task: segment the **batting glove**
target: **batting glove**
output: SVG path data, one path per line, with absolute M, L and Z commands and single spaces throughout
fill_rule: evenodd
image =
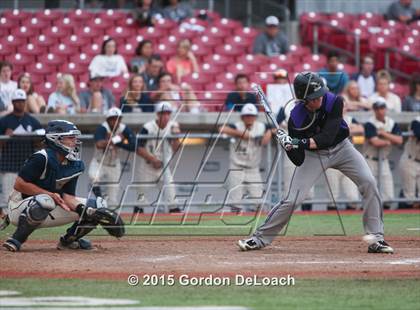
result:
M 286 151 L 288 151 L 293 148 L 292 139 L 291 137 L 286 134 L 283 130 L 277 130 L 275 136 L 277 140 Z

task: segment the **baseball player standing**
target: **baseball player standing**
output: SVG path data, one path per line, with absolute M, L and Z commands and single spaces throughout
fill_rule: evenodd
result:
M 413 135 L 409 137 L 408 141 L 405 145 L 404 152 L 400 160 L 400 169 L 402 176 L 402 184 L 404 197 L 410 199 L 416 199 L 416 189 L 419 194 L 420 192 L 420 115 L 417 118 L 413 120 L 411 124 L 411 128 Z M 420 208 L 420 203 L 417 203 L 413 205 Z
M 179 139 L 166 139 L 165 137 L 171 134 L 176 134 L 180 133 L 179 124 L 171 119 L 172 107 L 169 102 L 163 101 L 155 105 L 156 119 L 145 123 L 140 132 L 141 135 L 149 135 L 157 137 L 157 139 L 151 139 L 139 138 L 137 144 L 137 154 L 140 160 L 136 163 L 138 180 L 143 184 L 139 188 L 139 197 L 144 195 L 152 188 L 144 186 L 146 183 L 150 183 L 160 188 L 162 192 L 162 200 L 167 203 L 172 203 L 175 198 L 175 189 L 173 184 L 173 177 L 169 167 L 167 164 L 173 155 L 173 151 L 176 151 L 180 147 L 180 143 Z M 171 213 L 180 211 L 179 207 L 173 206 L 168 209 Z
M 106 203 L 102 198 L 92 199 L 83 199 L 75 196 L 78 178 L 84 172 L 84 163 L 79 159 L 81 142 L 77 139 L 81 133 L 73 123 L 62 120 L 49 121 L 45 135 L 46 148 L 32 154 L 27 160 L 21 169 L 14 185 L 14 189 L 10 196 L 8 206 L 8 221 L 17 227 L 13 235 L 2 244 L 9 251 L 15 252 L 20 250 L 23 244 L 35 229 L 46 227 L 51 227 L 74 223 L 60 239 L 57 248 L 62 249 L 82 249 L 89 250 L 93 248 L 90 242 L 82 238 L 100 223 L 112 236 L 121 237 L 124 233 L 124 225 L 121 219 L 114 213 L 106 208 Z
M 118 204 L 118 193 L 120 188 L 118 183 L 121 175 L 121 163 L 119 153 L 119 149 L 124 149 L 133 153 L 135 149 L 135 136 L 129 127 L 122 123 L 122 113 L 119 108 L 113 107 L 106 112 L 106 121 L 97 127 L 94 137 L 95 143 L 95 153 L 89 167 L 89 176 L 93 185 L 93 191 L 96 196 L 102 196 L 101 188 L 97 182 L 104 184 L 106 193 L 107 201 L 112 205 Z
M 363 218 L 364 230 L 370 237 L 371 242 L 368 247 L 368 253 L 393 253 L 393 249 L 384 241 L 383 211 L 379 194 L 375 180 L 364 158 L 354 147 L 348 139 L 349 129 L 342 117 L 343 105 L 342 97 L 329 92 L 323 81 L 317 74 L 310 72 L 298 73 L 294 81 L 294 88 L 297 99 L 302 100 L 292 111 L 288 122 L 289 136 L 285 133 L 278 131 L 278 139 L 284 148 L 292 152 L 292 148 L 299 151 L 304 149 L 304 162 L 297 167 L 291 182 L 290 189 L 283 201 L 272 209 L 263 223 L 250 238 L 237 242 L 242 251 L 260 249 L 270 244 L 278 233 L 286 226 L 295 208 L 303 201 L 314 182 L 329 168 L 340 170 L 357 184 L 363 198 L 364 213 Z
M 374 116 L 371 117 L 365 125 L 365 134 L 364 155 L 369 166 L 378 181 L 380 177 L 380 189 L 382 197 L 385 201 L 394 198 L 394 187 L 393 176 L 390 167 L 388 157 L 392 149 L 392 145 L 400 145 L 403 143 L 403 139 L 401 135 L 401 131 L 397 123 L 392 119 L 386 115 L 387 111 L 387 105 L 385 99 L 379 97 L 373 104 L 373 108 Z M 379 176 L 379 161 L 381 161 L 381 172 Z
M 270 142 L 272 134 L 267 125 L 257 120 L 258 112 L 257 107 L 251 103 L 243 105 L 241 112 L 241 120 L 235 123 L 219 128 L 220 132 L 228 135 L 232 137 L 230 148 L 230 165 L 227 183 L 229 192 L 228 198 L 228 202 L 238 208 L 247 192 L 250 199 L 259 199 L 263 197 L 263 189 L 260 168 L 262 153 L 262 148 Z M 244 208 L 255 212 L 255 208 Z

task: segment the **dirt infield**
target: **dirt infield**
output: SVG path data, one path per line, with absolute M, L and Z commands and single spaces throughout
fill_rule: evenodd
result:
M 235 244 L 238 239 L 233 237 L 213 238 L 193 237 L 189 238 L 181 237 L 138 237 L 119 240 L 99 237 L 95 242 L 97 249 L 93 251 L 59 251 L 55 249 L 55 241 L 29 240 L 20 253 L 12 253 L 0 249 L 0 277 L 7 278 L 23 277 L 105 279 L 126 280 L 128 275 L 133 274 L 141 275 L 146 274 L 187 274 L 191 276 L 233 276 L 237 274 L 265 276 L 284 276 L 288 274 L 298 277 L 313 278 L 420 278 L 420 237 L 401 237 L 387 238 L 396 251 L 394 255 L 368 254 L 366 245 L 355 237 L 313 237 L 309 238 L 287 237 L 278 238 L 271 246 L 259 251 L 240 252 Z

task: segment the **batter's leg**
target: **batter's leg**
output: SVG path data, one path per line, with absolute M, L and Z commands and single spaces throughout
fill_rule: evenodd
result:
M 296 168 L 294 175 L 292 178 L 288 194 L 282 202 L 274 207 L 269 213 L 264 223 L 257 229 L 252 238 L 259 248 L 270 244 L 282 229 L 286 226 L 295 208 L 303 202 L 317 178 L 323 173 L 319 158 L 317 154 L 313 152 L 306 152 L 306 157 L 304 162 L 301 166 Z M 329 168 L 328 158 L 324 156 L 320 156 L 323 162 L 325 168 Z
M 382 201 L 378 190 L 376 181 L 365 159 L 353 146 L 350 142 L 346 142 L 344 146 L 333 156 L 332 161 L 333 167 L 339 170 L 356 184 L 362 196 L 362 206 L 364 211 L 363 218 L 363 223 L 366 234 L 374 235 L 378 240 L 383 240 L 384 231 Z

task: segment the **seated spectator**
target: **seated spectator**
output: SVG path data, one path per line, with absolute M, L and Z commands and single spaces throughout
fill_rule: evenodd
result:
M 286 70 L 281 69 L 274 73 L 274 83 L 268 84 L 266 87 L 267 98 L 271 106 L 273 113 L 278 114 L 281 108 L 285 106 L 288 102 L 294 98 L 292 87 L 290 83 L 288 78 L 288 74 Z
M 265 31 L 259 34 L 255 39 L 253 46 L 253 54 L 263 54 L 269 56 L 274 56 L 282 54 L 286 54 L 289 50 L 288 41 L 286 35 L 281 32 L 279 28 L 279 21 L 277 17 L 273 16 L 268 16 L 265 20 Z
M 153 54 L 153 45 L 151 41 L 149 40 L 144 40 L 140 42 L 139 43 L 135 52 L 135 57 L 131 59 L 130 64 L 130 66 L 131 72 L 138 73 L 140 74 L 144 72 L 147 64 L 149 60 Z
M 338 69 L 339 62 L 339 58 L 337 52 L 329 52 L 327 56 L 327 66 L 319 71 L 319 75 L 326 80 L 327 86 L 331 92 L 337 94 L 341 94 L 345 86 L 349 82 L 349 77 L 347 73 L 343 71 Z
M 124 96 L 120 98 L 120 107 L 123 113 L 132 112 L 154 112 L 154 107 L 153 102 L 148 94 L 144 92 L 146 90 L 144 80 L 141 75 L 133 75 L 128 82 L 128 87 L 126 91 Z
M 44 113 L 46 109 L 46 104 L 44 98 L 40 95 L 35 92 L 34 89 L 31 78 L 29 74 L 30 73 L 25 73 L 19 77 L 18 80 L 18 88 L 19 88 L 25 91 L 27 99 L 25 100 L 27 101 L 26 108 L 26 112 L 37 114 L 40 113 Z
M 109 109 L 115 105 L 115 99 L 111 91 L 103 87 L 103 77 L 99 76 L 91 76 L 88 83 L 88 89 L 85 90 L 79 93 L 80 103 L 80 112 L 98 113 L 105 114 Z
M 170 19 L 178 23 L 190 17 L 193 17 L 193 10 L 192 6 L 188 3 L 183 2 L 182 4 L 180 0 L 166 0 L 165 3 L 163 11 L 163 17 L 169 19 Z
M 150 57 L 146 66 L 145 72 L 142 74 L 147 90 L 152 91 L 158 89 L 158 84 L 157 80 L 160 75 L 162 74 L 164 65 L 162 60 L 160 56 L 155 54 Z
M 344 103 L 345 106 L 347 111 L 352 111 L 369 110 L 371 109 L 371 105 L 369 103 L 367 99 L 361 96 L 359 86 L 357 82 L 353 80 L 352 80 L 350 81 L 349 81 L 345 88 L 343 93 Z
M 240 112 L 243 105 L 247 103 L 251 103 L 256 104 L 257 100 L 255 93 L 249 92 L 250 89 L 249 78 L 246 74 L 238 74 L 235 78 L 235 83 L 236 91 L 229 93 L 225 101 L 225 110 L 232 110 L 232 109 L 236 112 Z
M 5 115 L 13 111 L 13 106 L 11 100 L 12 96 L 14 92 L 17 88 L 17 83 L 11 80 L 13 67 L 11 63 L 7 61 L 2 61 L 4 62 L 0 62 L 0 98 L 3 104 L 0 108 L 0 115 Z
M 154 0 L 137 0 L 136 2 L 136 6 L 133 13 L 135 19 L 140 27 L 150 26 L 154 26 L 154 25 L 156 21 L 157 20 L 162 18 L 162 14 L 161 10 L 156 4 Z
M 94 57 L 89 65 L 90 75 L 94 76 L 111 77 L 119 76 L 125 73 L 128 73 L 128 69 L 124 59 L 121 55 L 117 54 L 117 50 L 116 43 L 111 37 L 103 42 L 101 50 L 101 54 Z
M 158 79 L 158 83 L 159 87 L 157 91 L 152 95 L 153 100 L 158 101 L 167 101 L 171 103 L 174 108 L 180 109 L 184 112 L 198 113 L 200 110 L 200 104 L 197 98 L 190 85 L 186 83 L 182 83 L 181 87 L 173 83 L 172 75 L 168 73 L 162 73 Z
M 378 98 L 384 98 L 386 102 L 388 111 L 401 112 L 402 107 L 401 106 L 401 100 L 398 95 L 390 91 L 391 75 L 385 70 L 379 70 L 376 76 L 376 92 L 369 98 L 369 102 L 372 104 L 378 100 Z
M 402 110 L 405 111 L 409 111 L 420 112 L 420 74 L 416 73 L 418 74 L 414 74 L 410 82 L 410 90 L 409 95 L 404 98 L 402 106 Z
M 359 87 L 361 96 L 368 98 L 375 92 L 375 83 L 376 85 L 374 70 L 374 63 L 373 58 L 369 56 L 365 56 L 362 61 L 361 69 L 357 74 L 352 75 L 351 79 L 356 81 Z
M 182 77 L 191 73 L 200 71 L 199 69 L 196 58 L 191 50 L 191 43 L 188 39 L 184 39 L 179 42 L 177 49 L 177 54 L 169 59 L 166 65 L 167 70 L 170 74 L 176 78 L 176 82 L 180 83 Z
M 400 0 L 391 4 L 388 8 L 386 16 L 388 18 L 386 19 L 398 21 L 404 23 L 409 23 L 413 21 L 418 20 L 420 17 L 420 9 L 415 9 L 412 5 L 412 0 Z
M 56 113 L 61 114 L 74 114 L 80 110 L 80 101 L 77 95 L 76 90 L 74 79 L 72 75 L 68 74 L 59 74 L 57 77 L 57 82 L 56 91 L 52 93 L 49 97 L 47 106 L 48 112 Z

